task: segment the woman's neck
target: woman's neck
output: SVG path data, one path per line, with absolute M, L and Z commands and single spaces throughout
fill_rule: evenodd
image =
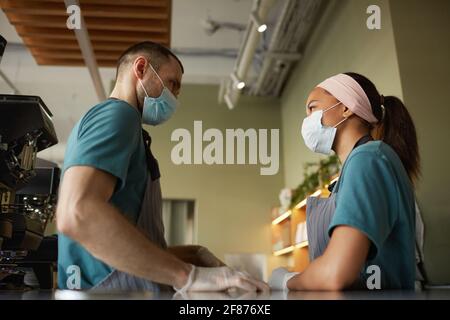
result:
M 370 133 L 365 130 L 359 129 L 352 129 L 351 127 L 347 127 L 346 130 L 342 130 L 336 138 L 337 143 L 334 149 L 342 164 L 343 164 L 353 149 L 356 143 L 363 137 Z

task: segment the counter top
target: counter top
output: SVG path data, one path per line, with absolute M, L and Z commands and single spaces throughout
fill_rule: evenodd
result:
M 450 300 L 450 289 L 433 289 L 420 292 L 406 291 L 356 291 L 334 292 L 291 292 L 273 291 L 267 294 L 259 293 L 231 292 L 233 293 L 219 292 L 194 292 L 182 294 L 167 293 L 155 294 L 151 292 L 99 292 L 60 290 L 47 291 L 35 290 L 23 292 L 11 291 L 0 291 L 0 300 Z

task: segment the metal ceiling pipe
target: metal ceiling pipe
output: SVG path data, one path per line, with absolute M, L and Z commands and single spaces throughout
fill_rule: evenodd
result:
M 98 99 L 102 101 L 106 99 L 106 95 L 99 71 L 97 63 L 90 39 L 83 16 L 81 9 L 80 12 L 81 29 L 73 29 L 81 51 L 83 58 L 88 69 L 96 91 Z M 71 4 L 80 7 L 78 0 L 64 0 L 67 9 Z
M 258 76 L 256 84 L 253 87 L 253 94 L 257 95 L 261 90 L 263 82 L 266 78 L 267 73 L 271 70 L 273 60 L 274 56 L 266 57 L 264 60 L 262 68 L 259 76 Z M 282 23 L 280 22 L 276 26 L 272 36 L 268 48 L 272 48 L 276 47 L 276 42 L 278 42 L 280 37 L 280 33 L 282 32 Z M 289 10 L 292 0 L 286 0 L 283 8 L 281 12 L 279 21 L 284 21 L 288 14 L 289 14 Z
M 13 94 L 21 94 L 20 91 L 4 73 L 0 69 L 0 76 L 13 91 Z
M 238 79 L 245 82 L 249 70 L 252 64 L 255 52 L 259 43 L 261 36 L 257 29 L 259 27 L 255 24 L 255 20 L 250 18 L 247 27 L 243 43 L 242 43 L 236 63 L 234 73 Z M 270 9 L 276 1 L 274 0 L 255 0 L 253 6 L 251 14 L 257 15 L 260 21 L 265 22 Z M 233 109 L 237 103 L 241 94 L 241 90 L 237 89 L 232 80 L 228 82 L 224 100 L 227 104 L 228 108 Z

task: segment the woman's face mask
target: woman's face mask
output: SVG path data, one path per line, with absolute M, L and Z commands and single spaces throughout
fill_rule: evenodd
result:
M 146 95 L 144 99 L 142 115 L 142 123 L 155 126 L 165 122 L 172 116 L 175 111 L 177 107 L 177 99 L 172 93 L 164 84 L 162 80 L 158 74 L 154 69 L 150 63 L 149 64 L 150 67 L 156 75 L 161 83 L 163 87 L 163 89 L 159 97 L 154 98 L 149 96 L 140 78 L 138 78 L 140 84 Z
M 349 118 L 345 118 L 332 127 L 322 125 L 322 118 L 324 113 L 330 110 L 340 104 L 342 102 L 339 102 L 334 105 L 330 107 L 325 110 L 319 110 L 312 113 L 304 119 L 302 124 L 301 131 L 304 140 L 307 147 L 314 152 L 319 153 L 325 154 L 327 155 L 331 153 L 332 147 L 337 130 L 336 127 Z

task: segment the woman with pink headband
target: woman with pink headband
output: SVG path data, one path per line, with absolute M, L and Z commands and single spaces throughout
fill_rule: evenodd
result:
M 415 262 L 415 201 L 413 185 L 420 173 L 419 156 L 415 126 L 406 108 L 398 97 L 380 95 L 373 83 L 364 76 L 354 73 L 346 73 L 333 76 L 318 84 L 309 95 L 306 106 L 307 117 L 303 121 L 301 131 L 306 146 L 315 152 L 329 155 L 333 149 L 343 164 L 339 180 L 333 187 L 329 198 L 310 197 L 307 201 L 307 228 L 309 244 L 310 265 L 301 273 L 290 273 L 284 268 L 275 269 L 269 282 L 272 289 L 293 290 L 340 290 L 352 288 L 385 289 L 414 289 L 416 267 Z M 370 133 L 376 133 L 376 141 Z

